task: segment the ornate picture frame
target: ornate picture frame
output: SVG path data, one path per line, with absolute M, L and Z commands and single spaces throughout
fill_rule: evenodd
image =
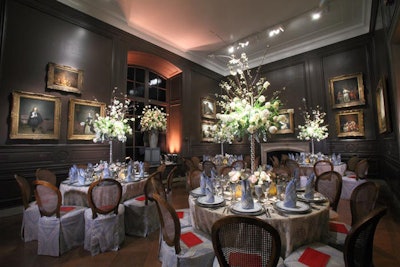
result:
M 363 137 L 365 136 L 364 125 L 363 110 L 360 109 L 358 110 L 339 111 L 336 115 L 335 122 L 336 120 L 337 136 L 340 137 Z
M 329 86 L 332 108 L 342 108 L 356 106 L 360 106 L 365 104 L 364 90 L 362 73 L 355 73 L 357 74 L 343 75 L 334 77 L 329 80 Z
M 12 93 L 11 127 L 9 138 L 14 139 L 59 139 L 60 135 L 60 125 L 61 103 L 60 98 L 51 95 L 47 95 L 28 92 L 16 91 Z
M 202 99 L 201 97 L 201 117 L 211 119 L 215 119 L 216 117 L 216 104 L 215 100 L 207 97 L 203 97 Z
M 294 109 L 282 109 L 278 112 L 286 117 L 285 118 L 281 127 L 282 128 L 277 131 L 277 134 L 287 134 L 294 133 Z
M 378 83 L 376 93 L 376 100 L 377 116 L 379 133 L 382 134 L 391 131 L 389 115 L 389 110 L 387 100 L 388 100 L 387 96 L 386 85 L 386 77 L 382 76 Z
M 81 70 L 67 66 L 60 65 L 50 62 L 48 63 L 47 82 L 47 88 L 62 91 L 79 94 L 81 94 L 83 83 L 83 70 Z
M 210 128 L 215 125 L 215 121 L 207 120 L 203 120 L 201 123 L 201 133 L 202 141 L 207 142 L 211 142 L 213 141 L 213 137 L 210 134 Z
M 96 118 L 96 114 L 99 114 L 101 116 L 105 116 L 105 112 L 106 104 L 101 102 L 85 100 L 75 99 L 70 99 L 69 104 L 68 129 L 68 140 L 91 140 L 95 137 L 95 133 L 93 129 L 93 123 Z

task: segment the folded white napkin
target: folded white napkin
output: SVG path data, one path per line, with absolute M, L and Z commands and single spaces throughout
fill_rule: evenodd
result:
M 307 179 L 305 189 L 304 197 L 308 199 L 313 199 L 314 197 L 314 184 L 315 174 L 313 173 L 311 173 Z
M 290 208 L 295 208 L 296 204 L 297 197 L 296 192 L 296 184 L 294 179 L 292 179 L 286 186 L 284 203 L 283 203 L 285 207 Z

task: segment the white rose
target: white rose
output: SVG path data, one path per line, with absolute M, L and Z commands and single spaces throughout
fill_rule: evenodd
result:
M 275 134 L 278 130 L 279 129 L 275 126 L 271 126 L 270 128 L 269 126 L 269 131 L 271 134 Z

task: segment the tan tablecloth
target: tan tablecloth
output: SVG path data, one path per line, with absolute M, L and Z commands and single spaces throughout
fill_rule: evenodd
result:
M 282 257 L 286 257 L 297 248 L 308 243 L 326 240 L 328 233 L 329 209 L 329 205 L 327 201 L 323 206 L 316 206 L 319 210 L 312 209 L 312 213 L 291 215 L 284 217 L 276 213 L 271 213 L 271 218 L 267 218 L 265 214 L 258 216 L 260 218 L 266 221 L 278 230 L 281 238 L 282 247 L 281 253 Z M 214 222 L 223 217 L 228 215 L 232 215 L 232 213 L 224 213 L 224 207 L 213 209 L 201 207 L 196 205 L 194 196 L 189 196 L 189 203 L 193 227 L 205 232 L 211 235 L 211 228 Z
M 72 184 L 65 183 L 61 183 L 59 188 L 62 196 L 62 205 L 73 205 L 84 206 L 88 207 L 87 192 L 88 194 L 89 185 L 84 186 L 80 186 Z M 125 183 L 126 182 L 121 183 L 123 191 L 122 192 L 122 196 L 121 203 L 126 200 L 142 194 L 144 193 L 144 187 L 147 177 L 143 179 L 138 181 Z

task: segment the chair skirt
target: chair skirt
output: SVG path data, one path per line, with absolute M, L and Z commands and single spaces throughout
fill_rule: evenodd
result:
M 38 207 L 36 203 L 37 202 L 32 202 L 28 208 L 23 211 L 23 217 L 21 229 L 21 235 L 22 239 L 26 242 L 34 240 L 38 240 L 38 224 L 40 216 L 39 208 Z
M 159 217 L 156 204 L 157 203 L 149 201 L 147 206 L 144 201 L 140 201 L 133 198 L 128 200 L 124 202 L 125 210 L 125 231 L 127 235 L 146 237 L 151 233 L 159 229 L 160 225 Z
M 181 252 L 178 254 L 175 253 L 175 248 L 168 246 L 165 242 L 161 240 L 159 255 L 159 259 L 162 263 L 162 267 L 175 267 L 179 266 L 182 267 L 186 266 L 190 267 L 197 266 L 205 267 L 209 266 L 213 266 L 215 255 L 212 243 L 210 239 L 204 234 L 200 232 L 195 230 L 191 227 L 183 228 L 181 234 L 189 232 L 193 232 L 196 236 L 202 240 L 202 243 L 191 247 L 187 247 L 184 242 L 181 241 Z
M 75 207 L 75 209 L 64 214 L 62 214 L 60 218 L 52 217 L 40 217 L 38 227 L 38 255 L 60 256 L 65 252 L 75 247 L 83 244 L 84 238 L 84 217 L 85 207 Z
M 125 206 L 119 203 L 118 211 L 118 215 L 113 214 L 101 215 L 99 214 L 97 218 L 93 219 L 92 210 L 87 208 L 84 215 L 85 221 L 85 228 L 84 249 L 90 251 L 92 256 L 108 251 L 117 251 L 125 239 L 124 214 Z

